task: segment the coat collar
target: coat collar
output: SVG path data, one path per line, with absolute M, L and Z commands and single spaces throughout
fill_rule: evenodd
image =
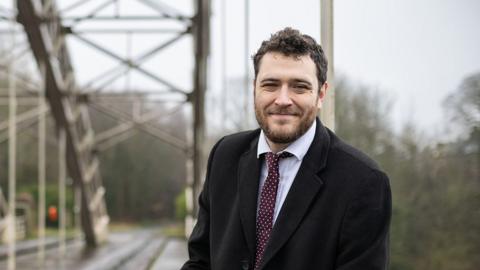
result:
M 258 189 L 260 173 L 260 159 L 257 159 L 256 152 L 258 141 L 258 135 L 252 142 L 249 148 L 240 158 L 238 168 L 238 185 L 239 197 L 240 217 L 242 224 L 244 234 L 251 258 L 254 258 L 255 254 L 256 236 L 256 213 Z
M 262 264 L 260 269 L 271 259 L 286 242 L 294 232 L 307 212 L 307 210 L 323 184 L 318 174 L 326 165 L 330 142 L 330 137 L 326 129 L 317 118 L 317 124 L 314 139 L 303 160 L 301 166 L 289 191 L 275 224 L 265 251 Z M 251 144 L 249 148 L 241 157 L 239 161 L 238 174 L 238 178 L 240 205 L 240 216 L 251 258 L 255 257 L 255 233 L 256 213 L 260 168 L 260 161 L 256 155 L 256 149 L 258 142 L 258 136 Z

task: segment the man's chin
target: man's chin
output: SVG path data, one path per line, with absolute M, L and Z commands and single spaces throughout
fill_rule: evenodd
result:
M 298 123 L 290 116 L 286 116 L 288 117 L 271 117 L 268 121 L 268 126 L 272 128 L 273 129 L 280 131 L 284 130 L 285 131 L 290 131 L 294 130 L 298 127 Z
M 267 131 L 266 134 L 269 140 L 275 143 L 290 143 L 297 139 L 296 136 L 295 128 L 291 126 L 286 126 L 284 125 L 280 127 L 274 126 L 270 126 Z
M 296 129 L 298 127 L 289 121 L 271 121 L 268 126 L 271 131 L 277 133 L 281 134 L 282 133 L 290 133 L 295 131 Z

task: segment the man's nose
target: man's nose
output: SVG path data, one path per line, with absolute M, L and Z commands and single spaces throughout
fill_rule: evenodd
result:
M 292 101 L 290 97 L 290 91 L 289 93 L 288 85 L 282 85 L 281 89 L 279 89 L 277 96 L 275 100 L 275 104 L 279 106 L 287 106 L 292 104 Z

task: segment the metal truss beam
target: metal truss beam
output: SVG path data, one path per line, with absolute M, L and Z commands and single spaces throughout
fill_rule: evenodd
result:
M 109 140 L 125 133 L 135 128 L 137 128 L 182 151 L 186 152 L 188 149 L 185 142 L 170 134 L 158 128 L 148 124 L 148 122 L 159 119 L 161 115 L 165 116 L 165 112 L 151 112 L 145 114 L 136 120 L 131 119 L 127 116 L 123 115 L 123 113 L 116 110 L 97 103 L 92 103 L 91 107 L 113 118 L 124 122 L 114 127 L 101 133 L 96 136 L 96 143 L 101 149 L 103 143 L 110 143 Z M 173 110 L 174 113 L 177 110 Z
M 96 229 L 96 223 L 89 208 L 89 204 L 90 200 L 87 187 L 85 185 L 85 179 L 84 170 L 88 165 L 81 158 L 81 154 L 77 148 L 78 135 L 72 125 L 71 112 L 72 108 L 66 95 L 66 87 L 68 84 L 65 80 L 71 68 L 68 60 L 65 47 L 61 46 L 56 49 L 53 42 L 58 40 L 58 36 L 59 32 L 55 33 L 55 29 L 59 30 L 59 22 L 55 25 L 48 25 L 42 22 L 42 17 L 45 10 L 40 1 L 34 0 L 22 0 L 17 3 L 19 12 L 18 17 L 18 21 L 23 25 L 33 52 L 39 67 L 45 77 L 46 95 L 48 99 L 52 113 L 58 128 L 65 130 L 67 155 L 67 165 L 68 171 L 74 182 L 80 190 L 81 197 L 82 227 L 87 245 L 92 246 L 96 246 L 99 241 L 99 236 Z M 54 52 L 62 53 L 62 59 L 55 57 Z M 63 59 L 63 63 L 58 61 Z
M 93 84 L 99 80 L 109 75 L 113 75 L 109 79 L 100 86 L 95 88 L 94 92 L 98 92 L 100 91 L 129 70 L 131 68 L 140 69 L 142 64 L 150 57 L 171 45 L 180 39 L 180 38 L 189 33 L 189 28 L 170 39 L 166 41 L 161 43 L 157 46 L 150 50 L 144 53 L 136 59 L 132 60 L 125 59 L 104 48 L 101 48 L 101 51 L 119 61 L 121 64 L 106 71 L 92 79 L 88 82 L 82 87 L 83 91 L 89 90 L 88 88 L 92 87 Z M 175 87 L 170 84 L 164 80 L 154 75 L 161 84 L 165 85 L 171 88 L 166 90 L 171 92 L 175 92 L 186 95 L 186 92 Z M 81 36 L 73 32 L 72 32 L 76 37 L 81 38 Z M 123 67 L 123 71 L 117 72 Z M 94 47 L 98 49 L 96 43 Z
M 187 92 L 175 86 L 164 79 L 161 78 L 157 75 L 141 67 L 140 65 L 128 60 L 105 48 L 86 38 L 76 34 L 72 33 L 77 39 L 92 47 L 109 56 L 119 61 L 123 64 L 135 69 L 144 75 L 166 86 L 172 90 L 170 91 L 178 92 L 183 94 L 187 94 Z
M 98 13 L 109 6 L 117 1 L 118 0 L 107 0 L 107 1 L 102 3 L 91 11 L 89 14 L 78 18 L 74 20 L 73 19 L 73 24 L 78 24 L 83 21 L 96 17 L 97 12 Z M 60 18 L 61 17 L 57 17 L 56 20 L 59 20 Z
M 85 151 L 105 149 L 132 136 L 139 129 L 183 151 L 188 157 L 186 168 L 194 207 L 188 211 L 193 217 L 197 211 L 196 200 L 204 174 L 203 153 L 205 130 L 204 101 L 207 84 L 207 59 L 209 52 L 209 40 L 210 0 L 194 0 L 195 17 L 189 17 L 158 0 L 135 0 L 139 3 L 157 12 L 159 16 L 126 16 L 120 14 L 119 4 L 120 0 L 106 0 L 96 1 L 94 9 L 83 16 L 60 16 L 81 6 L 92 0 L 80 0 L 59 12 L 54 10 L 56 6 L 54 1 L 32 0 L 22 0 L 17 3 L 19 12 L 18 20 L 24 27 L 34 56 L 46 79 L 45 83 L 50 109 L 58 128 L 65 130 L 67 161 L 67 168 L 77 187 L 81 189 L 82 226 L 88 245 L 94 246 L 99 242 L 96 233 L 98 224 L 104 224 L 108 217 L 104 216 L 99 220 L 94 219 L 92 206 L 102 207 L 103 193 L 100 185 L 89 195 L 86 183 L 95 179 L 98 166 L 97 159 L 94 155 L 85 159 Z M 181 96 L 185 99 L 172 101 L 181 103 L 192 102 L 193 129 L 187 128 L 188 132 L 193 131 L 192 139 L 186 143 L 162 130 L 150 122 L 158 116 L 153 112 L 131 117 L 124 112 L 105 105 L 104 101 L 110 97 L 97 94 L 121 76 L 126 74 L 133 69 L 162 85 L 162 94 L 169 94 L 173 97 Z M 187 34 L 193 34 L 195 63 L 192 90 L 183 89 L 141 66 L 144 62 L 163 49 L 171 45 Z M 72 69 L 69 61 L 63 61 L 68 53 L 63 40 L 68 33 L 83 43 L 118 61 L 119 65 L 101 74 L 81 88 L 76 87 Z M 174 37 L 159 44 L 134 60 L 122 56 L 85 37 L 81 33 L 114 33 L 125 34 L 174 33 Z M 86 21 L 109 21 L 111 20 L 137 21 L 156 20 L 176 20 L 183 29 L 106 29 L 84 29 L 76 26 Z M 85 127 L 80 127 L 85 119 L 87 105 L 122 122 L 119 125 L 94 137 L 90 124 Z M 103 16 L 99 13 L 116 4 L 116 16 Z M 171 96 L 159 96 L 164 100 Z M 61 20 L 67 27 L 61 26 Z
M 25 121 L 36 118 L 40 115 L 43 114 L 48 113 L 49 109 L 47 108 L 42 109 L 38 107 L 32 109 L 17 115 L 15 124 L 17 125 Z M 7 119 L 6 121 L 0 122 L 0 132 L 9 128 L 9 122 Z
M 160 14 L 167 17 L 172 18 L 174 18 L 178 20 L 186 21 L 190 21 L 192 19 L 191 18 L 184 15 L 180 12 L 170 6 L 169 6 L 165 4 L 160 1 L 142 0 L 137 0 L 140 2 L 156 11 Z
M 63 20 L 67 22 L 70 21 L 104 21 L 144 21 L 165 20 L 170 20 L 173 18 L 170 16 L 165 16 L 167 15 L 161 16 L 162 15 L 154 16 L 144 16 L 138 15 L 136 16 L 94 16 L 90 17 L 78 16 L 70 16 L 62 17 Z M 178 17 L 173 19 L 178 20 Z

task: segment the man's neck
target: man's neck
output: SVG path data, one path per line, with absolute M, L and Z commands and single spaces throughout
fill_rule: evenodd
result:
M 267 143 L 272 151 L 272 152 L 277 153 L 287 148 L 290 144 L 291 143 L 275 143 L 271 141 L 271 140 L 267 138 L 269 137 L 265 137 L 267 142 Z
M 269 139 L 266 135 L 263 130 L 261 131 L 257 147 L 257 158 L 260 158 L 261 155 L 265 153 L 270 152 L 278 153 L 282 151 L 288 150 L 288 152 L 296 156 L 298 160 L 302 160 L 309 148 L 312 143 L 315 136 L 316 126 L 316 122 L 313 122 L 309 129 L 305 133 L 295 140 L 291 142 L 285 143 L 276 143 Z

